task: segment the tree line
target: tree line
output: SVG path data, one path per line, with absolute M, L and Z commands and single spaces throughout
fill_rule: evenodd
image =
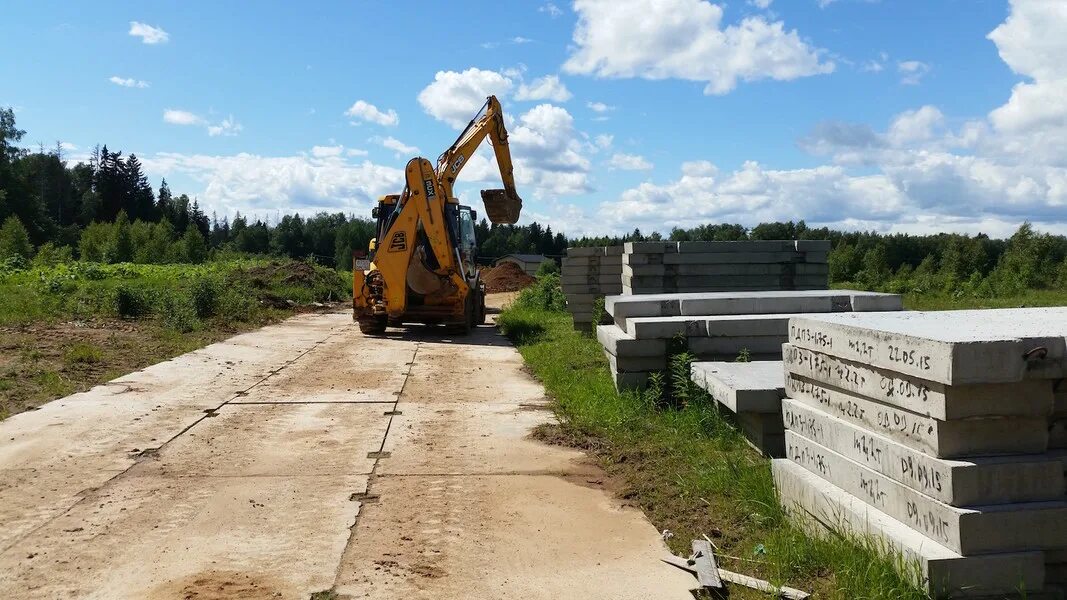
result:
M 77 259 L 102 262 L 195 262 L 236 254 L 285 256 L 349 270 L 353 251 L 365 251 L 375 233 L 373 220 L 341 213 L 320 213 L 312 216 L 286 215 L 274 224 L 237 214 L 232 218 L 207 216 L 196 200 L 185 194 L 173 195 L 165 179 L 153 190 L 137 157 L 103 147 L 92 151 L 87 161 L 68 167 L 61 146 L 32 152 L 18 146 L 25 133 L 17 128 L 12 109 L 0 110 L 0 261 L 12 256 L 49 262 Z M 475 225 L 482 263 L 513 252 L 561 257 L 569 246 L 616 245 L 629 241 L 829 239 L 833 248 L 829 256 L 830 281 L 889 291 L 926 291 L 951 293 L 1006 294 L 1025 289 L 1067 289 L 1067 237 L 1042 233 L 1025 223 L 1008 239 L 952 234 L 919 235 L 854 232 L 808 227 L 803 221 L 763 223 L 750 228 L 739 224 L 707 224 L 687 229 L 675 228 L 664 234 L 635 231 L 621 236 L 569 238 L 535 222 L 528 225 L 493 225 L 483 219 Z
M 0 109 L 0 226 L 0 261 L 12 255 L 26 259 L 38 255 L 49 262 L 76 259 L 103 262 L 138 262 L 142 263 L 201 262 L 215 255 L 243 254 L 272 255 L 311 260 L 349 270 L 353 251 L 365 252 L 374 233 L 374 221 L 345 213 L 320 213 L 306 218 L 298 214 L 285 215 L 275 224 L 237 214 L 232 218 L 207 216 L 197 201 L 184 194 L 175 196 L 164 178 L 155 190 L 146 179 L 139 157 L 102 147 L 93 148 L 87 161 L 68 167 L 61 144 L 32 152 L 19 146 L 25 132 L 17 128 L 12 109 Z M 537 223 L 524 226 L 496 226 L 483 219 L 475 226 L 483 260 L 512 253 L 564 254 L 568 240 Z

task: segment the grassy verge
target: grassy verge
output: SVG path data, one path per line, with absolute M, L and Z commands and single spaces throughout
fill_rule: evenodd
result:
M 301 262 L 260 260 L 219 262 L 202 265 L 152 265 L 73 263 L 32 269 L 0 271 L 0 419 L 166 359 L 286 317 L 319 304 L 347 298 L 348 284 L 344 274 Z
M 498 322 L 555 401 L 561 425 L 543 427 L 536 433 L 543 440 L 583 448 L 594 454 L 621 486 L 621 497 L 643 510 L 658 530 L 668 530 L 674 535 L 666 541 L 675 553 L 688 555 L 690 540 L 706 535 L 717 545 L 722 567 L 813 592 L 824 598 L 910 599 L 927 597 L 900 577 L 892 559 L 861 541 L 838 538 L 827 540 L 810 538 L 788 522 L 776 499 L 768 461 L 749 448 L 707 396 L 690 389 L 668 407 L 654 394 L 616 393 L 598 342 L 586 334 L 573 331 L 569 314 L 544 309 L 535 289 L 502 312 Z M 758 598 L 759 594 L 734 586 L 731 597 Z

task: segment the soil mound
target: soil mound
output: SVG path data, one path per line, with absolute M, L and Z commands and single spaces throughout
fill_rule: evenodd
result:
M 536 282 L 535 278 L 527 274 L 516 263 L 506 262 L 495 267 L 483 269 L 481 273 L 481 279 L 485 284 L 487 293 L 512 292 L 521 290 Z

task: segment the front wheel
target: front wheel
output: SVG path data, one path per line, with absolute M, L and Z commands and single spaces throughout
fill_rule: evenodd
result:
M 365 335 L 371 335 L 378 336 L 385 333 L 387 325 L 387 317 L 362 317 L 357 320 L 360 331 Z

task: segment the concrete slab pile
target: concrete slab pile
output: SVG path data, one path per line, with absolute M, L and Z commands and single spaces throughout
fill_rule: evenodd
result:
M 802 520 L 872 535 L 923 565 L 922 583 L 933 593 L 969 597 L 1019 593 L 1021 583 L 1028 595 L 1060 592 L 1067 572 L 1067 501 L 1063 451 L 1050 448 L 1050 431 L 1056 431 L 1062 395 L 1055 386 L 1064 376 L 1067 308 L 970 311 L 804 315 L 791 320 L 783 355 L 785 399 L 781 402 L 787 458 L 773 463 L 782 503 Z
M 691 367 L 691 379 L 733 415 L 741 432 L 752 446 L 767 456 L 785 457 L 784 429 L 780 416 L 784 385 L 782 361 L 732 362 L 712 362 L 694 362 Z
M 703 361 L 733 361 L 743 353 L 751 360 L 780 360 L 782 343 L 787 342 L 788 318 L 800 314 L 860 310 L 900 310 L 902 306 L 900 295 L 842 290 L 712 292 L 631 296 L 610 296 L 605 298 L 605 312 L 614 319 L 614 324 L 598 326 L 597 335 L 611 362 L 616 386 L 620 389 L 643 387 L 650 373 L 666 369 L 669 350 L 687 351 Z
M 604 247 L 590 247 L 568 248 L 566 257 L 562 259 L 561 285 L 567 300 L 567 307 L 573 318 L 575 329 L 590 331 L 596 300 L 605 296 L 622 293 L 621 275 L 623 246 L 606 246 Z
M 622 262 L 623 294 L 640 294 L 673 292 L 825 289 L 828 285 L 828 269 L 827 258 L 830 248 L 829 240 L 769 240 L 765 241 L 626 242 Z

